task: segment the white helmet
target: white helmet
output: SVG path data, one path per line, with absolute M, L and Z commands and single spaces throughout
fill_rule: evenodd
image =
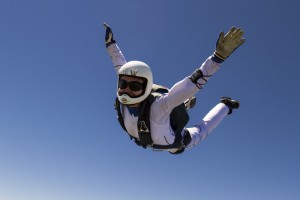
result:
M 118 80 L 119 82 L 121 76 L 124 75 L 130 76 L 139 77 L 146 79 L 146 86 L 142 94 L 136 97 L 130 97 L 129 95 L 125 94 L 119 94 L 117 90 L 117 95 L 119 100 L 122 104 L 126 104 L 130 105 L 134 104 L 139 103 L 146 99 L 151 92 L 151 91 L 153 84 L 153 78 L 152 73 L 150 68 L 147 64 L 140 61 L 131 61 L 126 63 L 119 69 L 118 76 Z

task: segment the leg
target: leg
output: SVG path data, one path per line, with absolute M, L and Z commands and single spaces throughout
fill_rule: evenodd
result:
M 224 117 L 228 115 L 229 110 L 228 106 L 223 103 L 219 103 L 211 110 L 210 111 L 200 122 L 193 127 L 189 128 L 187 128 L 191 136 L 191 140 L 190 144 L 187 145 L 187 149 L 188 148 L 195 146 L 202 141 L 221 123 L 224 118 Z

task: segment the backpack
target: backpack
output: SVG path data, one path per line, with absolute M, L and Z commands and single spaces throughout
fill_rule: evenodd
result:
M 183 138 L 181 134 L 182 131 L 188 122 L 189 120 L 189 116 L 186 108 L 185 103 L 183 103 L 173 109 L 170 115 L 170 124 L 175 134 L 175 139 L 173 144 L 167 145 L 160 145 L 154 144 L 151 137 L 150 120 L 150 110 L 151 106 L 155 99 L 165 93 L 169 92 L 168 88 L 160 85 L 153 84 L 152 90 L 150 94 L 142 103 L 140 107 L 140 114 L 138 120 L 138 128 L 139 140 L 128 133 L 124 124 L 123 117 L 121 111 L 121 104 L 116 97 L 115 108 L 117 112 L 117 118 L 121 126 L 129 135 L 131 140 L 134 139 L 135 143 L 140 146 L 144 148 L 150 147 L 156 150 L 163 150 L 176 148 L 179 149 L 175 154 L 182 153 L 184 150 L 184 146 L 189 143 L 191 139 L 189 134 L 184 134 L 187 136 Z

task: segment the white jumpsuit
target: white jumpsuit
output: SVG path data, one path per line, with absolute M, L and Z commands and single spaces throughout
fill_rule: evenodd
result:
M 165 94 L 157 98 L 152 104 L 150 112 L 150 118 L 151 136 L 154 144 L 161 145 L 168 145 L 174 143 L 175 135 L 170 125 L 170 114 L 173 108 L 183 103 L 187 99 L 195 95 L 200 89 L 187 77 L 178 82 L 170 89 L 168 94 Z M 218 125 L 228 113 L 229 109 L 225 104 L 219 103 L 201 120 L 192 127 L 187 128 L 191 136 L 191 141 L 186 148 L 193 147 L 206 138 Z M 138 139 L 139 137 L 137 127 L 138 115 L 133 109 L 121 104 L 121 109 L 125 126 L 129 134 Z M 121 66 L 126 63 L 125 57 L 123 55 L 117 44 L 113 43 L 107 48 L 108 52 L 111 57 L 117 73 Z M 201 65 L 200 69 L 204 76 L 211 76 L 217 71 L 220 66 L 220 64 L 212 60 L 211 56 L 206 59 L 206 61 Z M 199 78 L 198 83 L 203 85 L 207 82 Z M 174 152 L 178 149 L 169 149 L 170 152 Z M 185 134 L 183 130 L 181 134 Z M 206 78 L 207 81 L 210 78 Z

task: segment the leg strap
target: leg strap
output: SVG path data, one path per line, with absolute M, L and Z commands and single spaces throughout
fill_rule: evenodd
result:
M 182 148 L 179 149 L 175 152 L 174 153 L 170 152 L 172 154 L 180 154 L 184 152 L 185 151 L 185 147 L 188 146 L 188 145 L 191 141 L 192 139 L 190 134 L 188 130 L 186 128 L 184 131 L 183 142 L 182 140 L 183 145 Z

